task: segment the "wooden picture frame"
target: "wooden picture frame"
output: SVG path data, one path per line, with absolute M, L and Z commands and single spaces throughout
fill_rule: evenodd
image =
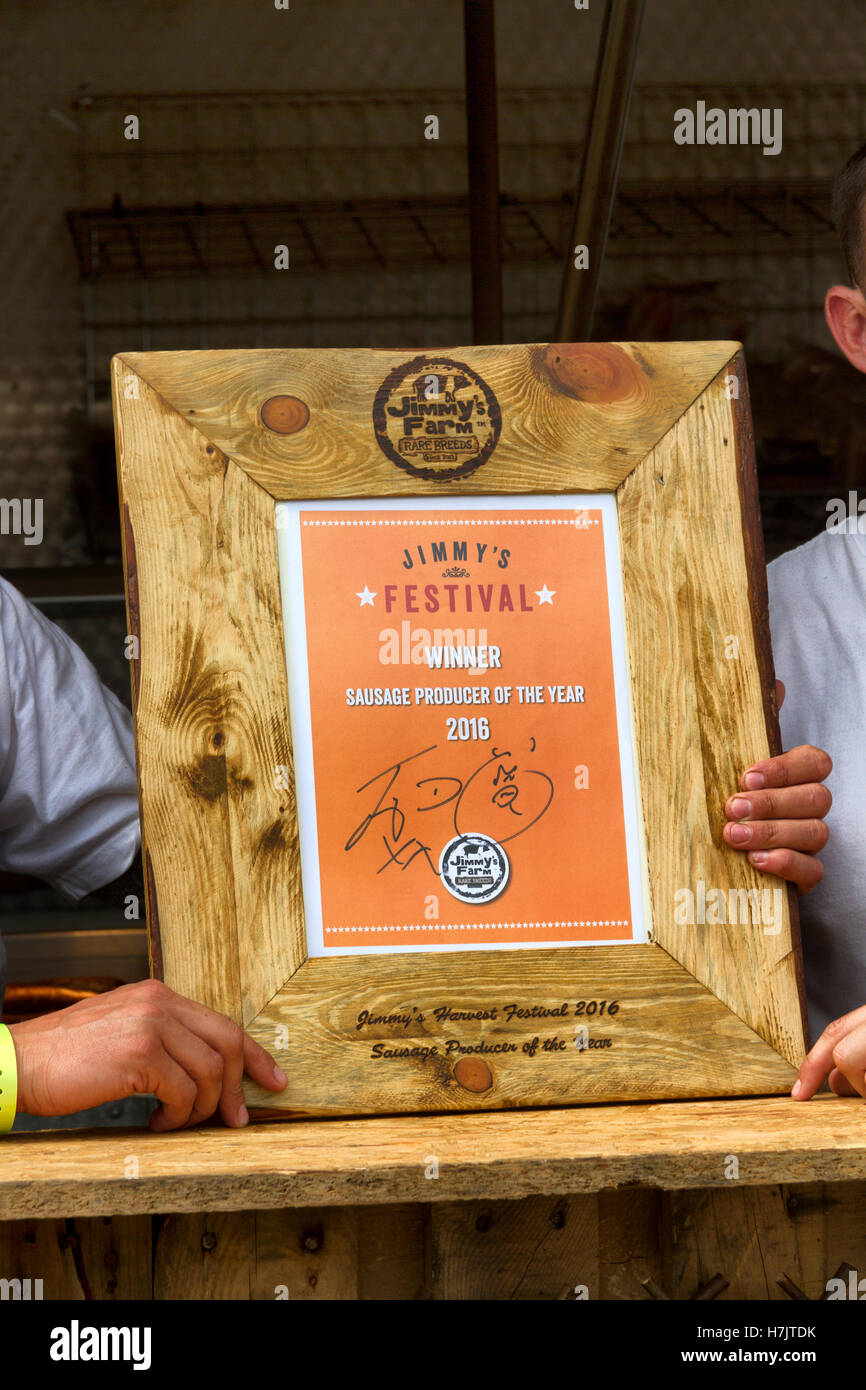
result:
M 473 346 L 438 352 L 261 350 L 122 353 L 112 363 L 127 594 L 132 678 L 152 972 L 173 988 L 235 1018 L 276 1057 L 290 1081 L 278 1096 L 246 1083 L 251 1115 L 270 1117 L 489 1109 L 667 1098 L 778 1094 L 789 1090 L 807 1041 L 797 911 L 786 893 L 782 927 L 677 924 L 676 895 L 682 886 L 701 882 L 747 892 L 778 885 L 723 842 L 724 805 L 746 765 L 779 750 L 754 454 L 743 354 L 737 343 Z M 652 941 L 639 945 L 306 959 L 294 791 L 275 788 L 272 768 L 292 763 L 274 506 L 287 499 L 585 493 L 616 494 Z M 620 1003 L 612 1047 L 591 1057 L 571 1047 L 539 1063 L 522 1052 L 456 1073 L 450 1062 L 380 1066 L 354 1025 L 361 994 L 385 1015 L 408 1003 L 446 999 L 467 1009 L 522 998 L 553 1002 L 600 996 Z M 481 382 L 491 404 L 485 433 L 467 467 L 446 472 L 395 457 L 381 428 L 381 392 L 407 372 L 446 362 Z M 524 1041 L 541 1031 L 536 1023 L 465 1024 L 464 1034 Z

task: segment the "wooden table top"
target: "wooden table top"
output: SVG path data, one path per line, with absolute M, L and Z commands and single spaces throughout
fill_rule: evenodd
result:
M 128 1129 L 9 1134 L 0 1138 L 0 1218 L 108 1215 L 506 1198 L 598 1190 L 633 1185 L 671 1189 L 725 1186 L 732 1181 L 730 1156 L 737 1158 L 739 1185 L 866 1179 L 866 1104 L 825 1094 L 805 1104 L 777 1097 L 433 1116 L 311 1121 L 255 1124 L 241 1131 L 210 1127 L 159 1135 Z

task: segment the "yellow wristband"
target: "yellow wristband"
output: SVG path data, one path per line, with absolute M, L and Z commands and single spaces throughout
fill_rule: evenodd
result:
M 12 1127 L 16 1115 L 17 1099 L 17 1059 L 12 1035 L 6 1025 L 0 1024 L 0 1134 L 9 1131 Z

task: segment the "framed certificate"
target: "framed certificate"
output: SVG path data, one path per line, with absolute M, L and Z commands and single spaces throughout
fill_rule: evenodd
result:
M 462 498 L 448 509 L 437 499 L 278 504 L 276 514 L 289 672 L 307 945 L 309 956 L 527 947 L 646 941 L 615 502 L 605 494 L 594 497 Z
M 248 1085 L 251 1113 L 278 1116 L 543 1106 L 591 1101 L 781 1092 L 790 1088 L 805 1041 L 798 934 L 786 891 L 723 844 L 724 803 L 744 766 L 778 748 L 745 369 L 736 343 L 475 348 L 425 354 L 275 351 L 123 354 L 112 361 L 152 969 L 171 986 L 235 1017 L 277 1057 L 290 1082 L 277 1097 Z

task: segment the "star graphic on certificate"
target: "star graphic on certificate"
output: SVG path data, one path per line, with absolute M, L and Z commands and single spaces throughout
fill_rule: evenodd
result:
M 539 600 L 539 606 L 546 604 L 552 605 L 552 600 L 556 592 L 548 589 L 545 582 L 541 591 L 535 591 Z
M 378 595 L 374 591 L 370 591 L 369 587 L 365 585 L 364 590 L 355 594 L 360 600 L 360 606 L 368 605 L 374 607 L 373 599 Z

